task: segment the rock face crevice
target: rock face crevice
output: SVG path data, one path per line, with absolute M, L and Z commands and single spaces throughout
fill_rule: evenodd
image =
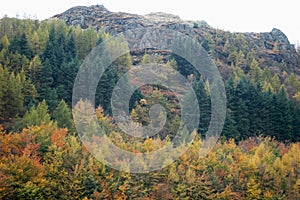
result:
M 286 35 L 280 30 L 275 28 L 268 33 L 230 33 L 225 31 L 212 28 L 204 21 L 189 21 L 183 20 L 178 16 L 160 12 L 148 14 L 144 16 L 140 15 L 121 12 L 112 12 L 108 10 L 102 5 L 95 5 L 88 7 L 82 6 L 74 7 L 60 14 L 55 15 L 54 17 L 64 21 L 67 25 L 71 25 L 85 29 L 89 27 L 92 27 L 97 30 L 103 30 L 113 35 L 133 29 L 144 28 L 161 28 L 162 31 L 166 31 L 166 37 L 168 33 L 167 29 L 178 31 L 191 36 L 202 43 L 208 40 L 207 37 L 209 34 L 215 46 L 214 48 L 215 56 L 221 59 L 228 53 L 224 52 L 224 45 L 229 38 L 236 34 L 241 34 L 245 40 L 249 48 L 256 52 L 258 58 L 261 58 L 261 64 L 268 67 L 276 67 L 280 70 L 278 66 L 286 66 L 289 72 L 294 72 L 300 75 L 298 55 L 294 46 L 289 41 Z M 142 32 L 141 34 L 136 34 L 136 40 L 141 40 L 143 36 Z

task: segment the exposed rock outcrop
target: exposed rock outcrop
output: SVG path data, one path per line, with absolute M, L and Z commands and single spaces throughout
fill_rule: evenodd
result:
M 120 12 L 111 12 L 101 5 L 94 5 L 96 6 L 84 7 L 85 6 L 74 7 L 53 17 L 63 20 L 67 25 L 79 26 L 84 29 L 88 28 L 90 26 L 98 30 L 101 29 L 112 34 L 116 34 L 134 29 L 143 28 L 161 28 L 162 31 L 169 29 L 175 30 L 191 36 L 200 42 L 204 42 L 208 34 L 212 36 L 211 39 L 216 45 L 215 49 L 216 55 L 221 57 L 226 55 L 223 48 L 226 40 L 225 34 L 228 40 L 228 34 L 232 36 L 234 33 L 230 33 L 212 28 L 204 21 L 186 21 L 175 15 L 158 12 L 159 13 L 151 13 L 144 16 Z M 270 33 L 242 33 L 247 43 L 246 45 L 255 51 L 261 59 L 259 64 L 269 67 L 281 68 L 285 65 L 290 72 L 299 72 L 299 63 L 297 54 L 294 45 L 291 45 L 288 39 L 284 33 L 278 29 L 274 28 Z M 137 32 L 134 39 L 141 40 L 144 33 Z M 166 30 L 166 35 L 169 33 Z

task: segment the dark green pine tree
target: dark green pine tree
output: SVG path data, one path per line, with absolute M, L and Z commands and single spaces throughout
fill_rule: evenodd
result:
M 57 40 L 53 41 L 52 42 L 53 51 L 52 49 L 53 56 L 52 54 L 54 61 L 52 62 L 53 78 L 54 82 L 53 87 L 56 88 L 60 86 L 64 80 L 64 74 L 62 70 L 62 67 L 65 63 L 66 56 L 65 52 L 66 46 L 65 42 L 66 42 L 65 34 L 62 32 L 60 32 L 58 37 Z
M 111 114 L 111 100 L 112 92 L 118 80 L 118 77 L 116 69 L 112 67 L 108 67 L 105 71 L 101 77 L 97 87 L 95 98 L 96 100 L 96 105 L 101 105 L 104 110 L 104 113 L 107 114 Z
M 294 142 L 300 141 L 300 108 L 299 104 L 295 103 L 294 104 L 293 102 L 291 111 L 292 117 L 292 128 L 293 126 L 291 141 Z
M 50 110 L 52 110 L 54 105 L 59 101 L 54 102 L 54 99 L 48 99 L 56 96 L 60 99 L 64 99 L 68 104 L 71 104 L 72 91 L 73 85 L 80 63 L 77 57 L 77 50 L 75 38 L 74 34 L 70 33 L 68 40 L 66 39 L 66 35 L 63 30 L 58 33 L 58 37 L 54 26 L 51 26 L 49 34 L 49 38 L 47 42 L 45 50 L 41 56 L 44 65 L 48 64 L 49 65 L 43 68 L 51 68 L 51 73 L 52 74 L 48 73 L 48 80 L 52 79 L 52 84 L 45 84 L 52 89 L 50 97 L 46 98 L 49 105 Z M 45 97 L 42 93 L 41 97 Z
M 26 35 L 24 32 L 19 38 L 16 34 L 14 37 L 11 41 L 9 47 L 8 45 L 8 50 L 13 53 L 18 53 L 25 56 L 29 59 L 32 59 L 34 54 L 33 50 L 29 47 Z
M 73 61 L 73 59 L 77 58 L 77 48 L 76 44 L 75 37 L 74 33 L 71 33 L 69 37 L 68 42 L 66 48 L 66 61 L 69 62 Z
M 54 74 L 55 74 L 55 69 L 58 68 L 59 64 L 57 57 L 55 56 L 60 53 L 59 50 L 56 37 L 56 30 L 54 26 L 53 25 L 50 29 L 49 33 L 49 37 L 47 41 L 45 49 L 41 56 L 40 56 L 43 62 L 44 65 L 47 59 L 51 67 Z
M 58 100 L 58 96 L 56 88 L 50 88 L 48 95 L 46 97 L 49 107 L 49 110 L 52 111 L 53 111 L 59 102 Z
M 22 86 L 22 93 L 24 97 L 24 106 L 29 109 L 30 108 L 34 105 L 36 105 L 38 102 L 36 98 L 37 98 L 37 91 L 34 85 L 29 77 L 26 77 L 25 71 L 23 70 L 18 74 L 20 78 L 20 82 Z
M 44 63 L 41 75 L 41 79 L 40 82 L 41 84 L 38 90 L 39 97 L 39 101 L 46 100 L 49 106 L 49 109 L 52 110 L 55 108 L 58 102 L 57 101 L 57 94 L 56 89 L 52 86 L 54 86 L 53 73 L 52 67 L 48 59 L 46 59 L 46 60 Z
M 260 112 L 260 115 L 262 127 L 261 133 L 267 135 L 272 135 L 273 133 L 273 124 L 272 119 L 273 121 L 273 115 L 275 108 L 273 102 L 273 98 L 274 94 L 272 93 L 270 89 L 266 92 L 263 92 L 261 98 L 261 103 L 264 110 L 264 112 Z
M 261 116 L 264 116 L 266 111 L 266 109 L 264 108 L 262 96 L 262 89 L 259 83 L 255 86 L 250 83 L 248 88 L 247 105 L 249 112 L 249 124 L 251 132 L 251 134 L 258 136 L 259 135 L 263 133 L 263 127 L 262 120 Z
M 41 71 L 40 80 L 40 86 L 38 92 L 40 96 L 40 101 L 42 101 L 46 95 L 48 88 L 51 88 L 53 85 L 54 80 L 53 79 L 53 72 L 52 67 L 48 59 L 46 59 L 44 63 L 43 67 Z
M 231 109 L 227 109 L 226 114 L 226 116 L 224 126 L 222 130 L 222 135 L 225 136 L 226 139 L 234 139 L 239 138 L 241 137 L 239 132 L 237 130 L 237 125 L 234 119 L 233 113 Z
M 54 87 L 58 87 L 63 81 L 64 77 L 62 71 L 62 66 L 65 62 L 66 56 L 65 52 L 66 46 L 66 38 L 64 33 L 62 32 L 60 32 L 58 37 L 57 40 L 53 41 L 53 56 L 55 60 L 54 61 L 52 64 L 53 71 Z
M 19 42 L 20 48 L 20 54 L 25 55 L 28 59 L 32 59 L 34 55 L 34 54 L 33 50 L 29 47 L 28 41 L 25 33 L 23 33 L 21 37 Z
M 278 94 L 275 94 L 273 98 L 274 107 L 273 116 L 273 121 L 272 119 L 273 125 L 274 135 L 278 140 L 283 141 L 290 141 L 292 136 L 292 129 L 293 131 L 292 124 L 292 120 L 291 107 L 291 103 L 287 96 L 287 94 L 284 88 L 281 88 Z
M 192 86 L 197 97 L 199 107 L 200 111 L 200 120 L 199 124 L 198 131 L 202 136 L 205 136 L 205 134 L 207 131 L 210 123 L 211 115 L 211 106 L 210 97 L 208 93 L 205 88 L 205 84 L 203 80 L 201 78 L 200 80 L 196 80 L 194 81 Z
M 235 85 L 234 78 L 232 77 L 228 79 L 225 83 L 226 94 L 227 100 L 227 108 L 228 106 L 231 110 L 233 108 L 231 107 L 234 99 L 235 91 Z
M 13 39 L 11 40 L 9 44 L 8 49 L 10 52 L 14 53 L 18 51 L 19 53 L 20 49 L 19 44 L 19 40 L 17 35 L 14 35 Z
M 72 99 L 72 93 L 74 81 L 76 77 L 80 65 L 80 61 L 78 59 L 74 59 L 71 61 L 63 64 L 61 70 L 61 74 L 63 77 L 63 78 L 57 88 L 58 99 L 64 99 L 67 104 L 70 105 L 71 105 Z
M 233 109 L 234 103 L 235 89 L 234 82 L 233 78 L 230 78 L 229 80 L 225 82 L 226 93 L 227 101 L 227 107 L 225 123 L 222 131 L 222 135 L 226 137 L 225 138 L 229 139 L 232 138 L 240 138 L 240 134 L 237 130 L 237 125 L 235 121 L 234 112 L 233 114 L 234 107 Z
M 249 82 L 246 78 L 242 78 L 236 87 L 233 103 L 233 111 L 234 121 L 236 122 L 237 128 L 238 133 L 239 131 L 240 136 L 239 138 L 235 138 L 236 140 L 240 140 L 248 138 L 250 135 L 250 129 L 249 114 L 249 110 L 247 106 L 249 104 L 248 95 L 248 90 Z
M 67 42 L 65 33 L 62 31 L 64 30 L 60 31 L 58 36 L 57 41 L 56 43 L 57 47 L 56 51 L 53 52 L 55 52 L 55 56 L 57 60 L 58 63 L 61 64 L 65 62 L 67 49 Z

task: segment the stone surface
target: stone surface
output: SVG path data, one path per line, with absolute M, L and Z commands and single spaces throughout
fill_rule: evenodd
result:
M 191 36 L 200 42 L 206 40 L 207 33 L 211 34 L 215 43 L 217 44 L 214 50 L 217 56 L 222 60 L 222 57 L 227 57 L 223 47 L 226 40 L 225 37 L 232 37 L 233 33 L 226 32 L 222 30 L 215 29 L 211 27 L 204 21 L 186 21 L 175 15 L 158 12 L 149 14 L 144 16 L 120 12 L 111 12 L 101 5 L 94 5 L 96 6 L 84 7 L 74 7 L 53 17 L 63 20 L 67 25 L 79 26 L 84 29 L 88 28 L 90 26 L 98 30 L 101 29 L 114 35 L 123 32 L 141 28 L 158 28 L 162 31 L 165 31 L 166 38 L 168 35 L 168 29 L 174 30 Z M 278 29 L 275 28 L 268 33 L 242 33 L 248 45 L 258 54 L 258 58 L 261 58 L 262 64 L 268 67 L 287 66 L 290 72 L 299 72 L 299 60 L 294 45 L 291 45 L 288 39 L 284 33 Z M 144 37 L 145 32 L 141 29 L 140 31 L 135 30 L 132 34 L 133 40 L 141 41 Z M 156 41 L 155 34 L 153 34 L 148 39 L 152 41 Z M 147 40 L 145 40 L 143 45 L 147 46 Z M 219 38 L 221 34 L 221 39 Z

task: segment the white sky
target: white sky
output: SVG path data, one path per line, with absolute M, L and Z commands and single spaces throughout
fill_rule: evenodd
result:
M 204 20 L 213 27 L 231 31 L 248 32 L 269 32 L 274 28 L 279 28 L 287 35 L 291 43 L 296 44 L 300 39 L 300 19 L 300 8 L 298 0 L 287 0 L 283 1 L 275 0 L 203 0 L 185 0 L 181 1 L 171 0 L 153 0 L 149 1 L 137 0 L 1 0 L 0 14 L 1 18 L 5 14 L 14 18 L 17 14 L 21 16 L 26 15 L 36 16 L 39 19 L 44 19 L 64 11 L 74 6 L 81 5 L 88 5 L 103 4 L 109 11 L 119 11 L 140 14 L 146 14 L 152 12 L 164 12 L 179 15 L 182 19 L 191 20 Z

